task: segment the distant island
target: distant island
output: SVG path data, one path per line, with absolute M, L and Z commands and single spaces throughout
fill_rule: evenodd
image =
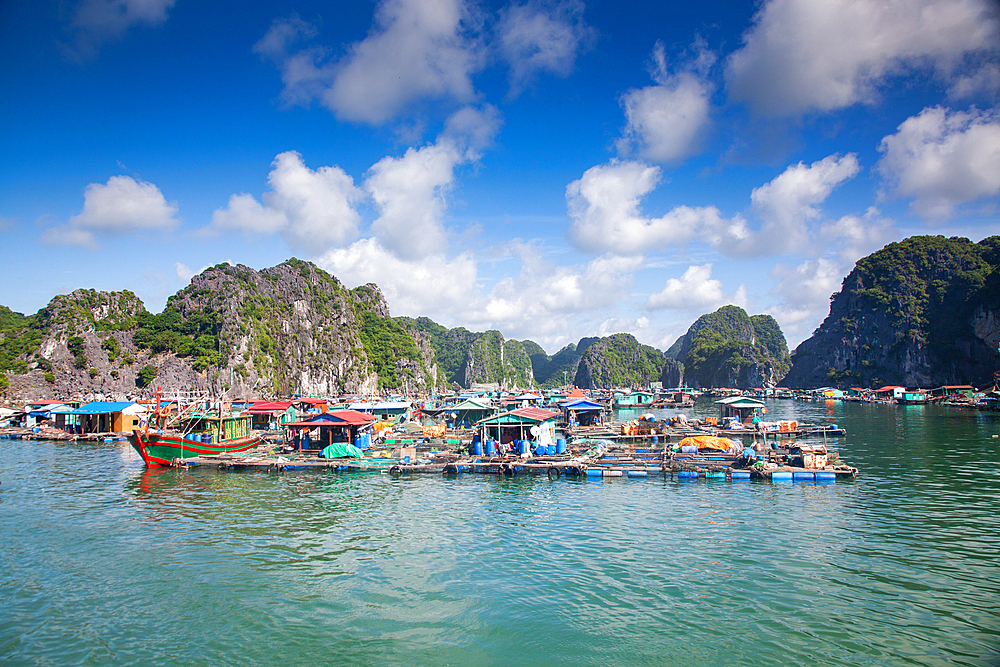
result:
M 152 315 L 134 293 L 80 289 L 54 298 L 36 314 L 25 316 L 0 305 L 0 393 L 24 400 L 89 393 L 109 396 L 137 394 L 153 384 L 254 396 L 267 395 L 414 392 L 485 385 L 525 389 L 573 384 L 582 388 L 641 387 L 658 381 L 665 386 L 756 388 L 767 387 L 871 386 L 889 382 L 907 385 L 986 384 L 1000 363 L 997 347 L 1000 342 L 1000 236 L 973 243 L 966 239 L 922 236 L 891 244 L 860 261 L 831 299 L 831 312 L 820 328 L 791 354 L 779 325 L 770 315 L 752 315 L 733 305 L 699 317 L 666 352 L 642 344 L 629 334 L 584 338 L 550 356 L 534 341 L 507 340 L 499 331 L 473 332 L 460 327 L 449 329 L 427 318 L 393 317 L 379 288 L 372 283 L 348 290 L 338 279 L 310 263 L 296 259 L 259 271 L 241 265 L 219 264 L 195 276 L 189 285 L 169 298 L 162 313 Z

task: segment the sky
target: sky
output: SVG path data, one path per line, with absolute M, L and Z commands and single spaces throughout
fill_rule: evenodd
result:
M 294 256 L 314 262 L 351 287 L 373 281 L 382 289 L 393 315 L 427 316 L 444 325 L 534 340 L 550 353 L 585 336 L 630 332 L 642 342 L 665 350 L 701 315 L 728 304 L 776 317 L 793 349 L 824 320 L 832 297 L 857 260 L 890 242 L 921 233 L 981 239 L 1000 232 L 1000 5 L 994 0 L 786 0 L 691 2 L 388 0 L 378 2 L 129 0 L 4 0 L 0 6 L 0 304 L 26 314 L 75 289 L 132 290 L 155 313 L 200 270 L 226 261 L 263 270 Z

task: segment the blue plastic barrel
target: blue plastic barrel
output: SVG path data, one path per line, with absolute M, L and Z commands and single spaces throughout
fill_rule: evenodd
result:
M 678 471 L 678 477 L 687 479 L 692 478 L 698 478 L 698 471 Z
M 556 454 L 561 455 L 566 452 L 566 438 L 557 438 L 556 443 Z
M 472 444 L 472 454 L 475 456 L 483 456 L 483 449 L 482 442 L 478 441 L 479 440 L 474 440 Z
M 815 479 L 818 481 L 836 481 L 836 473 L 831 471 L 819 471 L 815 473 Z
M 652 438 L 652 443 L 653 445 L 657 445 L 659 443 L 659 439 L 657 435 L 653 435 Z
M 708 471 L 705 475 L 706 478 L 715 479 L 720 479 L 725 478 L 725 473 L 720 471 Z
M 536 456 L 543 456 L 547 455 L 547 447 L 539 445 L 535 447 L 534 452 Z
M 603 477 L 604 472 L 602 468 L 588 468 L 586 472 L 588 477 Z
M 628 477 L 648 477 L 648 472 L 644 471 L 630 470 L 626 472 Z
M 698 449 L 697 446 L 691 445 L 685 445 L 681 447 L 681 453 L 698 453 Z
M 485 451 L 487 456 L 492 457 L 497 456 L 497 452 L 496 443 L 492 439 L 488 439 L 485 444 Z
M 739 470 L 741 471 L 731 471 L 730 476 L 731 480 L 735 481 L 738 480 L 749 480 L 751 477 L 751 473 L 748 471 Z
M 774 472 L 771 476 L 772 481 L 789 481 L 793 479 L 793 472 Z
M 811 481 L 815 479 L 815 476 L 813 472 L 804 472 L 794 471 L 793 474 L 793 479 L 798 480 L 807 480 Z
M 211 444 L 212 442 L 212 434 L 210 433 L 203 433 L 201 439 L 202 443 L 207 444 Z

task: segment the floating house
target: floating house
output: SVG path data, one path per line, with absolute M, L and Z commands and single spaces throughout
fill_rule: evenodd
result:
M 255 401 L 247 411 L 252 417 L 252 428 L 263 430 L 273 430 L 279 428 L 281 424 L 297 421 L 297 413 L 291 401 L 279 402 Z
M 898 400 L 902 393 L 906 391 L 906 387 L 892 385 L 888 385 L 875 390 L 874 393 L 877 400 L 886 401 Z
M 296 431 L 300 434 L 299 449 L 322 449 L 334 443 L 359 443 L 376 419 L 373 415 L 352 410 L 339 410 L 319 414 L 302 421 L 283 423 L 287 438 L 291 440 Z
M 409 415 L 412 405 L 411 401 L 383 401 L 374 403 L 362 402 L 356 402 L 348 405 L 348 409 L 369 414 L 382 421 L 397 421 L 401 416 L 404 420 Z
M 477 428 L 481 430 L 483 441 L 490 440 L 507 444 L 520 440 L 533 440 L 540 444 L 547 446 L 555 443 L 555 420 L 561 414 L 535 407 L 527 407 L 514 410 L 483 419 L 477 423 Z
M 976 393 L 976 389 L 970 385 L 946 385 L 934 389 L 929 392 L 931 396 L 945 398 L 950 397 L 963 396 L 970 397 Z
M 32 403 L 25 406 L 25 413 L 23 416 L 22 425 L 29 428 L 46 421 L 51 420 L 55 421 L 57 414 L 73 411 L 73 407 L 66 403 L 60 401 L 50 400 L 44 400 Z
M 474 424 L 496 413 L 498 409 L 487 402 L 480 399 L 471 398 L 463 401 L 444 410 L 444 414 L 448 416 L 448 421 L 453 422 L 456 426 L 460 424 L 467 426 Z
M 720 406 L 720 419 L 724 419 L 737 417 L 741 423 L 751 419 L 756 412 L 765 409 L 765 403 L 752 398 L 744 396 L 733 396 L 715 401 L 716 404 Z
M 564 418 L 570 425 L 577 424 L 581 426 L 590 426 L 603 422 L 603 417 L 604 405 L 583 399 L 572 399 L 574 400 L 565 401 L 559 406 L 563 413 Z
M 656 399 L 655 395 L 649 392 L 639 391 L 633 391 L 633 392 L 617 395 L 613 398 L 613 404 L 615 408 L 622 408 L 626 409 L 651 407 Z
M 69 411 L 57 413 L 57 427 L 76 433 L 83 434 L 89 433 L 130 432 L 139 426 L 143 417 L 147 411 L 146 406 L 133 402 L 91 402 Z M 63 425 L 59 426 L 59 417 L 64 418 Z
M 921 390 L 904 390 L 896 399 L 898 404 L 915 405 L 924 404 L 928 402 L 928 392 Z

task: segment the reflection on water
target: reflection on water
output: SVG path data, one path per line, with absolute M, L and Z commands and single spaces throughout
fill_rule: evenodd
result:
M 997 571 L 1000 450 L 998 416 L 938 408 L 768 401 L 774 418 L 837 422 L 849 436 L 831 442 L 862 472 L 856 482 L 832 484 L 610 479 L 602 480 L 477 476 L 396 478 L 384 475 L 317 472 L 255 473 L 145 469 L 126 443 L 99 444 L 4 441 L 0 475 L 0 660 L 18 663 L 154 662 L 160 664 L 386 664 L 787 664 L 993 664 L 1000 644 Z M 715 415 L 708 400 L 686 410 L 656 410 L 657 414 Z

